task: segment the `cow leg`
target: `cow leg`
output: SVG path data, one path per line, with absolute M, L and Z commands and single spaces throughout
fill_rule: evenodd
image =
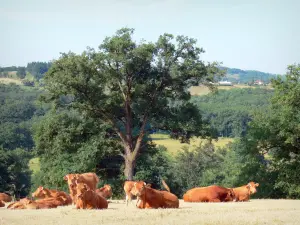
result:
M 126 194 L 126 204 L 128 207 L 128 202 L 130 197 L 128 197 L 130 196 Z

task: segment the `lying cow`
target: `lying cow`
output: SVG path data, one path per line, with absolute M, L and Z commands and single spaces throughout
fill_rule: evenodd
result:
M 61 205 L 67 205 L 72 204 L 72 200 L 70 196 L 66 193 L 62 191 L 55 190 L 51 190 L 43 187 L 44 186 L 41 186 L 37 188 L 37 189 L 33 194 L 32 192 L 32 197 L 42 199 L 52 198 L 54 199 L 58 198 L 58 199 L 61 203 Z
M 132 194 L 137 196 L 140 198 L 139 199 L 136 206 L 141 209 L 148 208 L 178 208 L 179 206 L 179 202 L 178 198 L 174 194 L 170 193 L 169 188 L 165 187 L 169 191 L 165 191 L 156 190 L 152 188 L 144 182 L 140 181 L 141 182 L 135 182 L 133 187 L 131 191 Z M 164 186 L 165 186 L 165 182 L 163 182 Z
M 234 193 L 232 189 L 214 185 L 206 187 L 199 187 L 188 190 L 183 196 L 184 203 L 185 202 L 224 202 L 233 201 L 234 197 Z
M 4 202 L 11 202 L 12 200 L 11 196 L 7 195 L 9 194 L 4 193 L 0 193 L 0 200 Z
M 55 203 L 55 201 L 50 201 L 49 198 L 46 202 L 44 199 L 35 201 L 27 198 L 24 198 L 16 202 L 10 204 L 7 208 L 10 209 L 42 209 L 57 208 L 58 204 L 59 203 Z
M 101 188 L 95 190 L 96 193 L 101 195 L 102 196 L 107 199 L 112 197 L 112 189 L 110 185 L 107 184 L 105 185 Z
M 235 197 L 235 201 L 249 201 L 250 197 L 250 195 L 255 194 L 257 192 L 256 187 L 260 186 L 259 185 L 259 183 L 256 183 L 251 181 L 246 185 L 240 186 L 242 187 L 233 188 L 234 193 Z
M 99 180 L 98 176 L 94 173 L 85 173 L 81 174 L 68 174 L 64 176 L 64 180 L 66 180 L 68 184 L 70 195 L 74 204 L 76 204 L 77 195 L 76 190 L 76 183 L 84 183 L 92 190 L 96 190 Z
M 99 194 L 98 194 L 93 190 L 89 188 L 86 184 L 82 183 L 77 183 L 76 189 L 77 193 L 76 209 L 104 209 L 108 208 L 108 203 L 106 199 Z

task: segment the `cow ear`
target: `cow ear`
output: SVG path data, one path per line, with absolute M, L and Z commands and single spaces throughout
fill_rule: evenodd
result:
M 44 189 L 43 185 L 40 190 L 44 190 Z
M 147 184 L 146 187 L 151 187 L 151 184 Z
M 84 183 L 84 188 L 88 190 L 89 190 L 89 187 L 85 184 Z
M 250 188 L 251 186 L 251 184 L 249 182 L 247 185 L 247 188 Z
M 65 175 L 63 179 L 67 181 L 68 179 L 67 175 Z
M 258 187 L 259 185 L 259 183 L 256 183 L 255 186 Z

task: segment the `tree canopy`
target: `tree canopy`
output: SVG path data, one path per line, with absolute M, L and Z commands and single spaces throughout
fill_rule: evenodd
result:
M 99 123 L 104 123 L 109 125 L 113 134 L 117 135 L 124 149 L 122 155 L 125 161 L 125 175 L 129 180 L 133 179 L 135 164 L 141 148 L 143 138 L 151 129 L 155 128 L 170 131 L 173 137 L 187 142 L 192 135 L 205 137 L 210 136 L 208 125 L 204 123 L 198 109 L 188 101 L 190 98 L 189 87 L 201 83 L 208 85 L 218 77 L 222 75 L 217 63 L 204 63 L 201 59 L 201 55 L 205 50 L 196 46 L 196 40 L 183 36 L 174 37 L 170 34 L 161 35 L 155 43 L 142 41 L 138 43 L 133 40 L 134 29 L 124 28 L 119 30 L 111 37 L 107 37 L 99 47 L 99 51 L 89 48 L 80 55 L 71 52 L 62 54 L 60 58 L 55 61 L 45 77 L 45 87 L 50 93 L 42 99 L 46 101 L 55 101 L 58 107 L 66 107 L 76 109 L 81 115 L 95 119 Z

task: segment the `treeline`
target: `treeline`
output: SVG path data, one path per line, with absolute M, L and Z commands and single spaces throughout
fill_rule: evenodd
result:
M 23 79 L 25 78 L 27 73 L 30 73 L 36 80 L 40 80 L 45 74 L 47 72 L 51 65 L 51 62 L 29 62 L 26 67 L 18 67 L 14 66 L 6 67 L 0 67 L 0 77 L 11 77 L 10 74 L 10 72 L 16 72 L 16 76 L 21 79 Z
M 33 157 L 32 152 L 34 145 L 32 130 L 32 126 L 33 122 L 45 114 L 47 108 L 39 106 L 36 102 L 41 92 L 37 89 L 24 90 L 20 86 L 13 84 L 8 85 L 0 84 L 0 162 L 0 192 L 7 191 L 17 196 L 25 196 L 30 190 L 31 183 L 30 178 L 30 172 L 28 166 L 29 159 Z

